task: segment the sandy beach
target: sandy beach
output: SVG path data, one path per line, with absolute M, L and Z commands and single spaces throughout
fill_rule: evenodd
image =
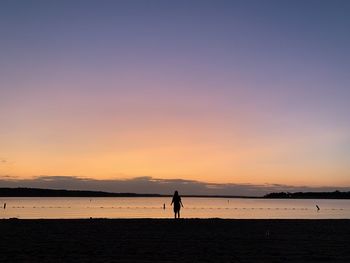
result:
M 110 219 L 62 220 L 24 220 L 12 219 L 0 221 L 1 245 L 0 262 L 350 262 L 350 220 L 232 220 L 210 219 L 182 219 L 178 220 L 166 219 Z

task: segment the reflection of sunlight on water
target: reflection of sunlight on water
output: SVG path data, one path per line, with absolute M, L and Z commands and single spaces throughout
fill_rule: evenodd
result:
M 0 203 L 6 202 L 9 206 L 0 213 L 0 218 L 9 218 L 13 217 L 24 218 L 88 218 L 92 217 L 105 218 L 173 218 L 172 208 L 169 203 L 169 198 L 59 198 L 1 198 Z M 293 218 L 350 218 L 350 200 L 299 200 L 286 199 L 282 200 L 268 199 L 231 199 L 229 203 L 226 199 L 214 198 L 183 198 L 185 208 L 181 210 L 182 216 L 186 218 Z M 317 211 L 315 206 L 316 202 L 320 207 L 320 211 Z M 166 204 L 165 210 L 162 204 Z

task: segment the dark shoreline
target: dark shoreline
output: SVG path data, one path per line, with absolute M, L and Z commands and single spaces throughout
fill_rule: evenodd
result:
M 318 220 L 308 219 L 293 220 L 287 219 L 165 219 L 23 219 L 2 219 L 0 223 L 1 241 L 0 252 L 0 262 L 350 262 L 350 220 L 344 219 L 322 219 Z
M 148 194 L 142 193 L 131 193 L 127 192 L 123 193 L 118 193 L 98 191 L 80 190 L 52 189 L 32 188 L 28 188 L 18 187 L 16 188 L 0 187 L 0 198 L 3 197 L 88 197 L 92 198 L 97 197 L 172 197 L 172 195 L 166 194 L 160 194 L 152 193 Z M 287 192 L 271 193 L 267 194 L 263 196 L 250 196 L 228 195 L 201 195 L 195 194 L 191 195 L 185 194 L 181 195 L 182 197 L 205 198 L 229 198 L 227 199 L 236 198 L 263 199 L 327 199 L 346 200 L 350 199 L 350 192 L 345 192 L 335 191 L 333 192 L 301 192 L 291 193 Z

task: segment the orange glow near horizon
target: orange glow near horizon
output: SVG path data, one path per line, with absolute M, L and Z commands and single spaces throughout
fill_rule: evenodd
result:
M 252 136 L 245 131 L 235 130 L 235 136 L 231 136 L 217 124 L 220 128 L 210 127 L 204 127 L 205 123 L 193 125 L 187 123 L 183 128 L 174 120 L 172 124 L 165 127 L 161 125 L 157 126 L 153 122 L 152 127 L 144 127 L 144 131 L 140 132 L 133 127 L 131 131 L 115 134 L 113 130 L 103 131 L 99 129 L 90 133 L 64 134 L 60 131 L 60 137 L 50 134 L 60 140 L 42 144 L 33 138 L 24 142 L 20 140 L 16 143 L 8 141 L 7 161 L 1 165 L 1 173 L 23 178 L 27 178 L 43 175 L 55 176 L 60 175 L 84 177 L 98 179 L 128 179 L 141 176 L 151 176 L 155 178 L 178 179 L 183 179 L 217 183 L 244 183 L 257 184 L 274 183 L 290 185 L 331 186 L 347 182 L 347 178 L 336 180 L 332 179 L 334 175 L 347 174 L 343 164 L 339 165 L 340 169 L 332 163 L 328 164 L 322 161 L 323 157 L 317 155 L 318 147 L 325 147 L 324 143 L 325 137 L 321 140 L 307 136 L 294 138 L 286 141 L 281 137 Z M 315 149 L 306 149 L 302 146 L 306 142 Z M 44 131 L 41 138 L 49 135 Z M 330 140 L 335 141 L 337 137 L 331 136 Z M 307 159 L 312 155 L 314 159 Z

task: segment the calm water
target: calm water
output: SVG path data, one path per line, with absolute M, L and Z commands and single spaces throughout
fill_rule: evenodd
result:
M 171 198 L 162 197 L 160 198 L 0 198 L 0 218 L 82 218 L 173 218 L 173 213 L 171 205 L 170 207 Z M 230 218 L 245 219 L 254 218 L 258 219 L 269 218 L 281 218 L 332 219 L 345 218 L 350 220 L 350 200 L 282 200 L 260 199 L 236 199 L 214 198 L 182 198 L 184 207 L 181 211 L 181 217 L 188 218 Z M 321 208 L 317 213 L 316 204 Z M 8 204 L 5 209 L 2 208 L 4 203 Z M 166 206 L 165 211 L 163 207 L 164 202 Z

